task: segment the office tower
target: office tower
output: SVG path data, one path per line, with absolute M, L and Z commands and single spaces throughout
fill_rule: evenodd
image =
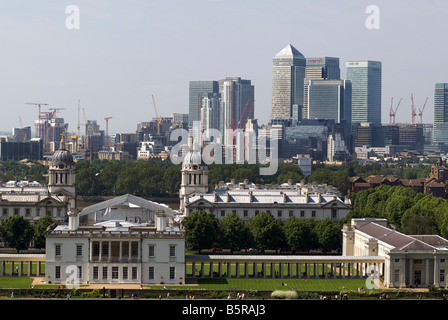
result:
M 434 144 L 445 144 L 445 146 L 448 146 L 448 83 L 435 83 L 434 100 Z
M 308 90 L 309 80 L 316 79 L 340 79 L 340 75 L 339 58 L 331 57 L 313 57 L 309 58 L 306 58 L 306 63 L 304 85 L 304 97 L 302 118 L 307 119 L 309 114 L 308 113 Z M 299 121 L 302 119 L 298 119 Z
M 211 132 L 208 130 L 213 129 L 220 130 L 221 120 L 222 117 L 221 112 L 221 105 L 220 107 L 221 101 L 219 93 L 209 93 L 207 97 L 202 97 L 202 106 L 200 111 L 201 115 L 200 122 L 201 120 L 201 129 L 204 135 L 204 139 L 209 140 L 211 137 Z
M 195 121 L 200 121 L 200 111 L 202 104 L 202 97 L 208 97 L 209 93 L 219 93 L 218 81 L 190 81 L 189 86 L 189 108 L 188 125 L 191 129 Z
M 295 115 L 300 114 L 303 107 L 303 100 L 304 84 L 306 61 L 305 57 L 296 49 L 292 45 L 288 45 L 273 57 L 272 72 L 272 105 L 271 124 L 291 124 L 293 110 Z
M 352 95 L 352 91 L 351 82 L 348 80 L 329 80 L 309 80 L 308 89 L 308 109 L 309 119 L 333 119 L 337 123 L 343 123 L 350 124 L 352 103 L 351 99 Z
M 220 130 L 224 137 L 223 142 L 225 145 L 232 144 L 231 138 L 234 130 L 243 129 L 248 119 L 254 119 L 254 86 L 252 85 L 250 80 L 245 80 L 238 77 L 227 77 L 224 79 L 219 81 L 219 90 L 221 101 L 221 109 L 222 113 L 220 121 Z
M 381 125 L 381 78 L 382 71 L 381 62 L 377 61 L 347 61 L 346 66 L 347 80 L 351 80 L 352 84 L 352 124 L 358 123 L 369 122 L 375 125 Z

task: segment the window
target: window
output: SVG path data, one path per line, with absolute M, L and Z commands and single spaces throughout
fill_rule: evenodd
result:
M 313 210 L 311 213 L 312 217 L 315 218 L 316 216 L 316 211 Z
M 259 210 L 255 210 L 255 215 L 256 217 L 259 213 Z
M 395 263 L 399 263 L 400 261 L 400 259 L 395 259 Z
M 78 276 L 78 280 L 81 279 L 82 279 L 82 266 L 77 266 Z
M 56 279 L 60 279 L 61 277 L 61 268 L 60 266 L 56 266 L 55 269 L 55 277 Z
M 277 216 L 280 217 L 282 217 L 282 210 L 278 210 L 277 212 Z
M 399 269 L 395 269 L 394 276 L 394 282 L 398 282 L 400 281 L 399 277 L 400 279 L 400 271 Z
M 79 256 L 77 257 L 82 256 L 82 250 L 83 252 L 82 248 L 83 249 L 82 245 L 77 245 L 76 248 L 76 255 Z
M 414 264 L 422 264 L 422 260 L 419 259 L 417 260 L 418 259 L 414 260 Z
M 61 246 L 62 245 L 59 244 L 55 245 L 55 256 L 61 256 Z
M 136 280 L 138 275 L 137 272 L 137 267 L 132 267 L 132 280 Z
M 243 212 L 243 216 L 246 217 L 248 216 L 248 210 L 244 210 Z
M 174 245 L 170 245 L 170 254 L 169 252 L 170 257 L 175 257 L 176 255 L 176 247 Z
M 19 208 L 14 208 L 14 215 L 19 215 Z
M 107 257 L 109 254 L 109 243 L 107 242 L 103 242 L 102 245 L 102 255 L 103 257 Z
M 171 266 L 173 267 L 170 267 L 170 280 L 176 279 L 175 278 L 175 267 Z
M 118 279 L 119 269 L 118 267 L 112 267 L 112 279 Z
M 30 216 L 31 214 L 31 209 L 30 208 L 26 208 L 25 210 L 25 214 L 26 216 Z
M 155 246 L 153 245 L 149 245 L 148 250 L 149 248 L 148 256 L 150 257 L 154 257 L 155 255 Z
M 152 266 L 150 266 L 148 271 L 148 275 L 149 279 L 153 279 L 155 278 L 154 267 Z
M 225 210 L 221 210 L 221 217 L 224 217 L 225 215 Z
M 440 271 L 440 282 L 445 282 L 445 271 L 446 270 L 442 269 Z
M 93 256 L 99 256 L 99 244 L 98 242 L 94 242 L 93 245 L 93 250 L 92 248 L 93 254 Z
M 293 215 L 293 210 L 289 210 L 289 217 L 292 217 Z
M 300 211 L 300 216 L 301 218 L 305 217 L 305 211 L 303 210 Z
M 93 269 L 93 279 L 98 279 L 99 277 L 98 271 L 98 267 L 96 266 L 94 266 Z
M 122 276 L 123 280 L 127 280 L 128 278 L 128 267 L 124 266 L 122 270 Z
M 7 215 L 8 215 L 8 209 L 6 208 L 5 207 L 2 211 L 4 216 Z
M 108 279 L 108 268 L 106 267 L 102 267 L 102 279 Z

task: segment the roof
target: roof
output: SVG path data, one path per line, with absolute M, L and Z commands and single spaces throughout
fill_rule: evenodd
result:
M 439 239 L 432 235 L 409 236 L 392 229 L 380 225 L 374 222 L 367 222 L 367 223 L 359 225 L 357 229 L 366 234 L 393 247 L 393 250 L 397 250 L 401 251 L 408 250 L 428 250 L 433 251 L 439 249 L 445 249 L 448 245 L 448 241 L 442 238 Z
M 276 54 L 275 57 L 289 57 L 298 56 L 304 58 L 305 58 L 302 53 L 301 53 L 295 48 L 292 45 L 288 44 L 288 45 L 284 47 L 281 51 Z
M 127 204 L 131 206 L 137 206 L 145 209 L 150 210 L 155 212 L 159 210 L 163 210 L 166 214 L 172 217 L 176 216 L 176 212 L 168 206 L 164 204 L 162 204 L 148 200 L 130 194 L 126 194 L 121 196 L 110 199 L 87 207 L 83 209 L 80 213 L 80 217 L 103 210 L 120 205 Z

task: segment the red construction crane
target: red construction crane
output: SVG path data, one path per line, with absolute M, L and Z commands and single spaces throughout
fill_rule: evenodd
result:
M 422 118 L 423 112 L 426 106 L 428 98 L 426 98 L 425 102 L 422 108 L 420 109 L 419 110 L 419 114 L 418 114 L 420 118 L 420 122 L 421 124 L 423 123 Z
M 411 94 L 411 110 L 412 124 L 415 124 L 415 116 L 417 115 L 415 106 L 414 105 L 413 94 Z
M 391 99 L 390 113 L 389 114 L 390 120 L 390 124 L 394 124 L 395 123 L 395 119 L 396 113 L 400 104 L 402 100 L 402 97 L 399 101 L 394 110 L 393 107 L 393 96 Z
M 109 151 L 109 145 L 108 147 L 109 143 L 108 130 L 108 125 L 109 119 L 112 119 L 112 117 L 107 117 L 105 118 L 106 122 L 106 151 Z

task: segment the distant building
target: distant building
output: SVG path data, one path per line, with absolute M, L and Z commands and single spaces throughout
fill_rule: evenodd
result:
M 306 59 L 297 49 L 289 44 L 273 57 L 272 68 L 272 113 L 271 124 L 286 123 L 290 123 L 292 118 L 292 110 L 296 109 L 295 114 L 302 113 L 304 97 L 304 83 L 306 63 Z
M 33 138 L 27 141 L 18 141 L 12 138 L 6 137 L 0 137 L 0 161 L 19 160 L 27 159 L 34 160 L 42 160 L 44 152 L 43 145 L 43 140 L 39 138 Z
M 346 79 L 351 81 L 352 85 L 352 123 L 356 123 L 369 122 L 375 125 L 381 125 L 381 107 L 382 85 L 382 69 L 381 62 L 377 61 L 348 61 L 346 64 Z
M 436 83 L 434 93 L 434 143 L 438 145 L 443 145 L 448 147 L 448 83 Z
M 190 127 L 192 127 L 195 121 L 200 121 L 200 111 L 202 104 L 202 98 L 207 97 L 209 93 L 213 94 L 214 93 L 219 94 L 219 86 L 218 81 L 189 81 L 189 102 L 188 125 Z

